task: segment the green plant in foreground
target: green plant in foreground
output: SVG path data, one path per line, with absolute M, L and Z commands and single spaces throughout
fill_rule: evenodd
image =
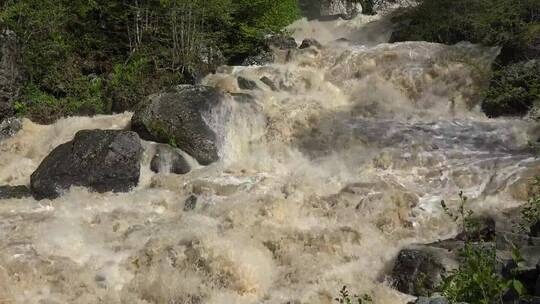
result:
M 468 198 L 461 192 L 459 193 L 460 203 L 457 212 L 452 212 L 442 200 L 441 204 L 446 214 L 461 226 L 462 231 L 466 233 L 464 248 L 459 251 L 460 263 L 458 268 L 452 271 L 444 278 L 439 288 L 443 295 L 452 303 L 457 303 L 461 302 L 485 304 L 498 303 L 502 303 L 502 297 L 505 291 L 509 289 L 515 290 L 519 296 L 525 294 L 525 289 L 522 283 L 518 280 L 514 278 L 506 280 L 497 272 L 496 248 L 491 244 L 482 242 L 473 243 L 466 235 L 474 235 L 479 228 L 478 224 L 472 218 L 474 211 L 465 209 Z M 512 259 L 517 266 L 522 260 L 521 255 L 518 248 L 514 246 L 512 252 Z
M 452 303 L 464 302 L 485 304 L 502 302 L 501 298 L 508 285 L 496 271 L 496 257 L 495 248 L 484 244 L 474 244 L 467 243 L 463 249 L 459 253 L 461 260 L 459 268 L 451 272 L 448 276 L 444 278 L 441 287 L 442 293 Z
M 453 211 L 449 208 L 444 200 L 441 201 L 441 205 L 444 211 L 452 220 L 458 224 L 460 231 L 465 233 L 466 238 L 473 233 L 479 229 L 477 222 L 472 219 L 474 211 L 465 209 L 468 199 L 461 190 L 459 194 L 460 200 L 457 211 Z
M 352 296 L 349 293 L 349 291 L 346 286 L 343 286 L 339 293 L 339 297 L 335 298 L 335 301 L 340 304 L 354 304 L 352 303 L 363 304 L 372 303 L 373 301 L 370 295 L 364 294 L 361 296 L 356 295 Z

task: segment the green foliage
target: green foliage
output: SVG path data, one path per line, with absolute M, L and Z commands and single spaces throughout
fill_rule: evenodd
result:
M 466 237 L 464 247 L 459 252 L 460 263 L 458 268 L 451 271 L 448 275 L 444 277 L 439 289 L 446 298 L 452 303 L 462 303 L 460 302 L 485 304 L 502 303 L 502 296 L 507 290 L 512 289 L 519 295 L 524 295 L 526 290 L 522 283 L 514 277 L 506 280 L 498 273 L 497 268 L 496 247 L 492 244 L 481 242 L 474 243 L 467 237 Z M 466 208 L 466 204 L 469 199 L 461 192 L 459 193 L 460 201 L 457 211 L 451 211 L 443 200 L 441 203 L 443 209 L 448 216 L 459 225 L 466 236 L 471 235 L 478 231 L 479 227 L 473 218 L 473 211 Z M 516 265 L 523 261 L 519 248 L 514 246 L 512 252 L 512 259 Z
M 535 104 L 539 103 L 540 87 L 539 64 L 529 59 L 540 58 L 540 0 L 455 0 L 451 1 L 443 0 L 424 0 L 417 6 L 406 10 L 394 19 L 399 29 L 393 34 L 392 41 L 418 40 L 452 44 L 463 41 L 501 47 L 501 53 L 497 59 L 493 80 L 485 93 L 486 97 L 482 107 L 488 116 L 515 115 L 525 115 Z
M 500 299 L 508 284 L 496 273 L 496 257 L 495 248 L 481 244 L 473 245 L 468 242 L 460 253 L 461 261 L 459 268 L 451 272 L 443 281 L 441 288 L 443 295 L 452 303 L 457 303 L 462 302 L 488 304 L 501 302 Z
M 540 60 L 531 60 L 529 61 L 521 62 L 503 67 L 495 71 L 489 88 L 486 92 L 486 97 L 482 105 L 484 112 L 490 116 L 511 115 L 525 115 L 531 108 L 540 106 Z
M 244 55 L 257 50 L 266 34 L 280 30 L 299 15 L 295 0 L 130 0 L 121 1 L 93 0 L 5 0 L 0 7 L 0 24 L 15 31 L 23 43 L 23 59 L 27 82 L 21 99 L 17 101 L 17 113 L 41 122 L 51 122 L 59 117 L 67 115 L 106 113 L 130 109 L 148 95 L 173 84 L 192 82 L 199 76 L 211 71 L 225 60 Z
M 339 295 L 335 300 L 337 303 L 342 304 L 366 304 L 371 303 L 373 302 L 372 297 L 364 293 L 361 297 L 357 295 L 351 296 L 347 287 L 343 286 L 339 293 Z
M 466 209 L 466 205 L 468 201 L 468 197 L 461 191 L 459 194 L 459 204 L 457 210 L 453 211 L 449 208 L 444 200 L 441 201 L 441 205 L 446 215 L 448 215 L 452 220 L 458 224 L 460 231 L 464 232 L 467 239 L 471 235 L 475 234 L 475 232 L 479 229 L 478 222 L 473 219 L 474 211 Z
M 540 2 L 536 0 L 455 0 L 451 1 L 443 0 L 423 0 L 419 5 L 408 10 L 394 20 L 401 23 L 400 29 L 395 33 L 393 41 L 420 40 L 451 44 L 463 41 L 488 45 L 497 45 L 503 47 L 502 59 L 504 62 L 521 60 L 534 35 L 530 35 L 530 31 L 537 26 L 540 19 Z

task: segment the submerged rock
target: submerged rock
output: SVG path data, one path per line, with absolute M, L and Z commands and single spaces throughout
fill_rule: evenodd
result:
M 184 205 L 184 211 L 190 211 L 195 209 L 198 200 L 197 196 L 193 195 L 191 195 L 185 200 Z
M 253 90 L 258 88 L 257 83 L 254 81 L 241 76 L 240 75 L 237 79 L 238 85 L 239 88 L 245 90 Z
M 10 117 L 0 122 L 0 140 L 2 140 L 13 136 L 19 131 L 22 129 L 22 123 L 20 119 L 14 117 Z
M 269 78 L 266 76 L 262 76 L 264 77 L 260 78 L 260 81 L 267 85 L 272 91 L 277 91 L 278 89 L 274 82 Z
M 137 107 L 132 119 L 132 129 L 145 139 L 163 143 L 168 143 L 186 152 L 197 160 L 201 165 L 207 165 L 219 159 L 218 153 L 217 136 L 207 123 L 204 117 L 209 115 L 212 110 L 217 107 L 222 98 L 222 94 L 215 88 L 204 86 L 180 85 L 173 89 L 152 95 Z
M 32 195 L 30 190 L 28 187 L 24 186 L 0 186 L 0 199 L 17 199 L 29 197 Z
M 84 130 L 76 133 L 74 139 L 55 148 L 42 162 L 37 169 L 31 176 L 31 189 L 37 199 L 48 198 L 55 198 L 71 186 L 84 186 L 99 192 L 113 191 L 118 192 L 127 192 L 138 184 L 140 172 L 140 161 L 143 151 L 139 137 L 136 133 L 130 131 L 112 130 Z
M 275 55 L 270 51 L 263 51 L 258 54 L 246 57 L 243 61 L 241 65 L 244 66 L 260 66 L 274 63 L 275 59 Z
M 281 50 L 283 50 L 296 49 L 298 46 L 295 39 L 293 37 L 281 34 L 273 34 L 275 35 L 270 35 L 266 36 L 264 42 L 267 48 L 277 48 Z
M 317 40 L 313 39 L 304 39 L 301 44 L 299 48 L 299 49 L 303 49 L 311 47 L 321 48 L 322 46 Z
M 153 172 L 160 173 L 185 174 L 190 172 L 191 168 L 189 164 L 182 154 L 178 150 L 166 145 L 158 145 L 156 153 L 151 161 L 151 169 Z

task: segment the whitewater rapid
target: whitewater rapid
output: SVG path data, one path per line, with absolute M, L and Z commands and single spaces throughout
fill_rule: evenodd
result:
M 456 226 L 446 218 L 439 204 L 441 199 L 455 205 L 461 189 L 470 197 L 470 207 L 478 213 L 496 214 L 525 202 L 529 179 L 539 172 L 540 164 L 529 150 L 527 144 L 539 134 L 534 122 L 523 119 L 488 119 L 479 111 L 480 89 L 488 82 L 490 66 L 500 50 L 463 43 L 451 46 L 423 42 L 387 43 L 392 28 L 385 18 L 361 16 L 354 20 L 321 22 L 301 20 L 290 26 L 297 40 L 316 38 L 325 46 L 321 49 L 311 48 L 280 53 L 276 65 L 223 68 L 203 80 L 203 84 L 216 87 L 230 94 L 223 106 L 205 118 L 218 134 L 222 160 L 207 167 L 197 166 L 187 175 L 154 174 L 149 167 L 157 144 L 145 141 L 140 184 L 129 193 L 96 193 L 75 186 L 56 200 L 13 199 L 0 201 L 0 303 L 146 303 L 332 303 L 344 284 L 355 294 L 369 293 L 377 304 L 406 303 L 410 298 L 392 289 L 385 277 L 399 249 L 408 244 L 438 240 L 456 234 Z M 128 129 L 132 113 L 107 116 L 65 118 L 45 127 L 24 119 L 22 130 L 15 136 L 0 142 L 0 184 L 28 185 L 31 174 L 48 153 L 82 129 Z M 240 76 L 257 82 L 257 90 L 240 90 L 235 79 Z M 188 197 L 198 197 L 194 210 L 185 206 Z M 260 81 L 263 76 L 272 81 L 275 89 Z

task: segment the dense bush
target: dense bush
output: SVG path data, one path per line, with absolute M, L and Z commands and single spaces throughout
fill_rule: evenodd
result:
M 502 53 L 500 59 L 503 63 L 519 61 L 525 59 L 530 50 L 531 45 L 540 33 L 540 2 L 536 0 L 455 0 L 451 1 L 443 0 L 423 0 L 418 6 L 408 9 L 393 19 L 399 24 L 392 38 L 393 41 L 419 40 L 451 44 L 463 41 L 493 46 L 502 46 Z
M 406 10 L 394 18 L 397 30 L 393 35 L 392 41 L 399 41 L 418 40 L 452 44 L 463 41 L 501 47 L 501 52 L 494 67 L 494 76 L 482 107 L 489 116 L 514 115 L 523 115 L 529 110 L 538 98 L 539 77 L 535 76 L 537 65 L 525 62 L 535 58 L 540 58 L 540 0 L 455 0 L 451 1 L 441 0 L 424 0 L 417 6 Z
M 257 49 L 265 34 L 279 30 L 297 17 L 298 11 L 295 0 L 131 0 L 118 1 L 98 0 L 7 0 L 0 3 L 0 26 L 9 28 L 17 33 L 23 43 L 23 56 L 27 79 L 22 98 L 17 101 L 17 111 L 41 122 L 50 122 L 64 115 L 107 113 L 129 109 L 146 95 L 173 84 L 192 82 L 219 64 L 244 56 Z
M 486 97 L 482 105 L 484 112 L 490 116 L 513 115 L 524 115 L 534 106 L 540 105 L 540 61 L 536 60 L 531 60 L 509 65 L 504 68 L 495 71 L 489 88 L 486 93 Z

